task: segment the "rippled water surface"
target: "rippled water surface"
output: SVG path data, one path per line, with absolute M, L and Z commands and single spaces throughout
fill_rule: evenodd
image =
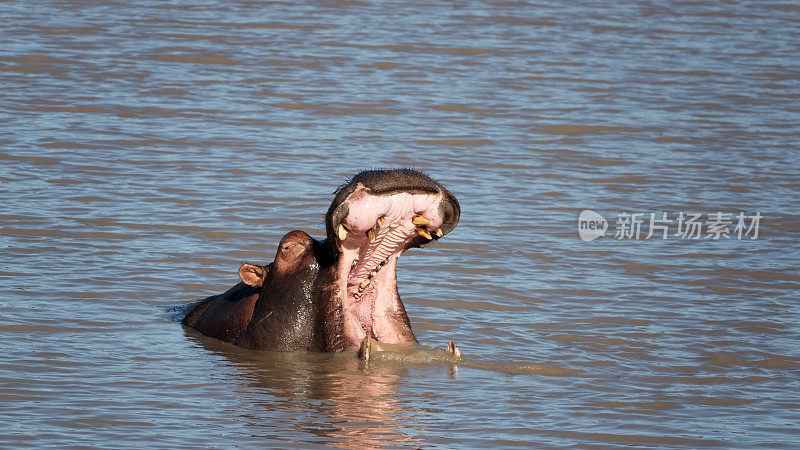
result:
M 397 2 L 363 1 L 273 2 L 195 0 L 177 2 L 45 1 L 0 3 L 0 361 L 1 447 L 440 447 L 650 447 L 789 448 L 800 446 L 800 269 L 800 155 L 800 9 L 795 2 Z M 399 260 L 399 288 L 419 340 L 439 349 L 452 338 L 465 354 L 456 367 L 439 359 L 386 354 L 366 366 L 351 354 L 273 353 L 244 350 L 182 329 L 174 308 L 234 285 L 240 262 L 271 262 L 281 235 L 296 228 L 321 238 L 331 193 L 352 174 L 366 168 L 414 166 L 438 179 L 461 200 L 460 226 L 433 247 L 409 251 Z M 677 222 L 646 240 L 650 215 L 700 214 L 706 227 L 715 213 L 731 214 L 730 233 L 717 239 L 676 236 Z M 606 236 L 587 242 L 578 237 L 578 215 L 591 209 L 608 222 Z M 760 217 L 758 236 L 734 234 L 738 214 Z M 621 236 L 624 214 L 644 214 L 640 238 Z

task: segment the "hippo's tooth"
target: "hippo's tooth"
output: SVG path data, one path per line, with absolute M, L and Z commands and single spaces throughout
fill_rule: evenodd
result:
M 378 265 L 369 272 L 367 280 L 371 280 L 373 278 L 388 261 L 388 258 L 378 263 Z
M 369 231 L 368 229 L 367 235 L 369 242 L 371 242 L 373 241 L 375 237 L 375 233 L 374 229 L 370 229 Z
M 366 337 L 362 340 L 358 354 L 358 358 L 363 361 L 369 361 L 370 357 L 371 347 L 371 342 L 369 336 L 364 336 Z
M 417 227 L 419 228 L 416 228 L 416 232 L 420 235 L 424 237 L 429 240 L 433 239 L 431 235 L 426 229 Z
M 432 221 L 429 219 L 421 215 L 415 215 L 412 219 L 412 223 L 416 225 L 427 226 L 432 225 Z
M 339 239 L 343 241 L 347 236 L 348 230 L 343 226 L 345 225 L 341 224 L 338 227 L 337 231 Z
M 444 234 L 440 228 L 436 228 L 433 232 L 433 233 L 437 238 L 441 238 L 443 235 Z
M 380 227 L 382 227 L 385 221 L 385 217 L 382 216 L 377 219 L 376 224 Z
M 448 344 L 446 348 L 446 352 L 449 353 L 453 354 L 454 356 L 459 357 L 461 356 L 461 353 L 457 346 L 454 344 L 452 340 L 449 340 Z
M 370 283 L 370 281 L 369 279 L 365 279 L 360 283 L 359 288 L 361 290 L 365 289 Z

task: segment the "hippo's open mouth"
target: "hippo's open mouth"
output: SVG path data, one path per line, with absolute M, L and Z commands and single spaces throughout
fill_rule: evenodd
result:
M 386 174 L 381 171 L 364 172 L 339 192 L 328 213 L 327 222 L 330 238 L 337 243 L 340 256 L 337 272 L 339 292 L 345 324 L 345 334 L 360 339 L 369 336 L 381 342 L 392 343 L 416 341 L 410 329 L 398 325 L 408 322 L 396 288 L 396 267 L 398 256 L 408 248 L 426 246 L 454 228 L 459 218 L 460 208 L 454 197 L 436 182 L 418 172 L 393 171 L 394 179 L 387 182 Z

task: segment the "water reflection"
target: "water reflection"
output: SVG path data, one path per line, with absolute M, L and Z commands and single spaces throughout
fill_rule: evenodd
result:
M 294 429 L 321 437 L 326 445 L 345 448 L 373 448 L 391 445 L 413 445 L 422 441 L 402 430 L 422 427 L 422 420 L 428 413 L 404 401 L 403 382 L 409 369 L 401 364 L 385 363 L 366 363 L 358 360 L 353 352 L 339 353 L 283 352 L 258 352 L 239 348 L 224 342 L 202 336 L 187 330 L 187 337 L 207 351 L 223 357 L 232 364 L 224 370 L 235 369 L 239 382 L 235 384 L 242 397 L 255 403 L 243 419 L 255 426 L 253 433 L 263 433 L 263 419 L 291 423 Z
M 426 441 L 418 436 L 426 427 L 426 422 L 443 413 L 437 406 L 438 388 L 426 391 L 415 371 L 433 371 L 436 377 L 459 380 L 459 367 L 481 370 L 490 377 L 515 375 L 578 378 L 588 376 L 580 370 L 530 362 L 503 361 L 474 357 L 457 358 L 441 349 L 423 346 L 412 351 L 400 352 L 395 351 L 373 352 L 369 362 L 360 361 L 354 352 L 332 353 L 253 351 L 185 330 L 186 337 L 203 350 L 223 359 L 212 362 L 217 370 L 235 379 L 227 384 L 235 386 L 237 395 L 249 404 L 241 409 L 242 419 L 256 436 L 273 427 L 288 427 L 305 436 L 312 435 L 322 439 L 317 443 L 344 448 L 374 448 L 388 446 L 417 446 Z M 415 386 L 407 386 L 408 380 L 412 380 Z

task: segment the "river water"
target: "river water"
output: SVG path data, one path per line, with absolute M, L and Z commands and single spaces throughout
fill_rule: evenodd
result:
M 795 1 L 733 2 L 402 2 L 358 1 L 276 2 L 198 0 L 117 2 L 101 1 L 0 2 L 0 399 L 0 447 L 312 447 L 755 448 L 800 447 L 800 218 L 800 27 L 800 9 Z M 381 355 L 367 366 L 348 354 L 249 352 L 182 329 L 175 307 L 231 287 L 241 262 L 269 263 L 283 234 L 297 228 L 321 238 L 331 193 L 354 172 L 379 167 L 417 167 L 446 185 L 462 202 L 461 224 L 435 246 L 407 252 L 399 262 L 399 289 L 418 339 L 426 346 L 441 348 L 452 338 L 465 355 L 453 366 L 432 352 L 422 356 Z M 590 234 L 605 221 L 606 235 Z

